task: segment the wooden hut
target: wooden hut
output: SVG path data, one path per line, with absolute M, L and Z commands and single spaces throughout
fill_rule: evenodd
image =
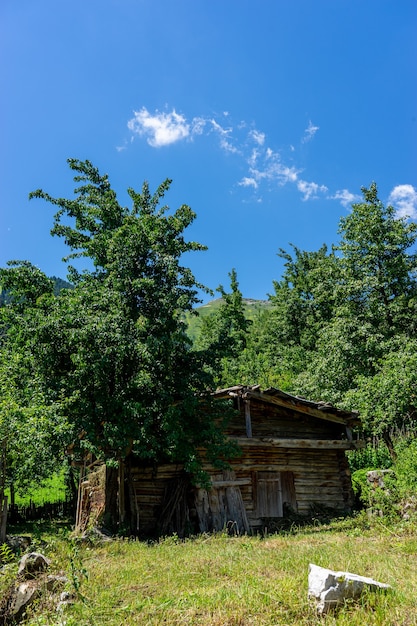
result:
M 240 385 L 216 391 L 213 395 L 215 399 L 230 399 L 236 410 L 228 425 L 226 435 L 238 443 L 241 454 L 229 460 L 229 469 L 221 472 L 206 464 L 205 469 L 210 477 L 211 485 L 210 489 L 194 486 L 181 465 L 163 465 L 147 467 L 130 457 L 119 471 L 119 507 L 120 521 L 130 525 L 130 532 L 144 536 L 176 532 L 181 536 L 191 532 L 215 531 L 226 528 L 239 533 L 256 532 L 277 519 L 293 512 L 307 516 L 313 507 L 326 507 L 342 513 L 350 511 L 353 501 L 350 474 L 345 452 L 358 446 L 352 435 L 352 427 L 360 424 L 357 413 L 343 411 L 325 403 L 308 401 L 273 388 L 262 391 L 259 386 L 244 387 Z

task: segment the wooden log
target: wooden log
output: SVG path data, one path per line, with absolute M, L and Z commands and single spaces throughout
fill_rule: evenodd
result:
M 255 446 L 289 448 L 302 448 L 325 449 L 335 449 L 344 450 L 353 449 L 353 444 L 347 440 L 306 439 L 298 439 L 276 438 L 269 437 L 255 438 L 235 437 L 234 439 L 241 447 L 251 446 Z

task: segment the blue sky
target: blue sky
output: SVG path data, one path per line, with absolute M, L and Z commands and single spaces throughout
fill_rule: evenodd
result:
M 316 250 L 324 243 L 336 243 L 339 220 L 360 195 L 360 188 L 376 181 L 382 201 L 392 203 L 401 214 L 417 220 L 417 3 L 413 0 L 180 0 L 36 0 L 3 0 L 0 6 L 0 84 L 1 88 L 0 197 L 0 267 L 11 259 L 28 259 L 49 275 L 66 276 L 64 242 L 49 235 L 55 208 L 38 200 L 28 201 L 29 192 L 40 187 L 54 196 L 71 197 L 74 186 L 66 158 L 90 159 L 103 173 L 107 172 L 122 204 L 128 204 L 127 187 L 139 190 L 146 179 L 153 189 L 166 178 L 174 179 L 165 201 L 174 209 L 186 202 L 198 215 L 188 233 L 189 237 L 207 245 L 209 251 L 191 254 L 186 260 L 198 279 L 213 289 L 220 283 L 228 287 L 228 272 L 235 267 L 244 297 L 265 298 L 283 271 L 277 249 L 289 249 L 290 242 L 304 250 Z

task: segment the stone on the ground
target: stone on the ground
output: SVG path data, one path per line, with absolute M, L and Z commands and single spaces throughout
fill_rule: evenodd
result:
M 14 552 L 18 553 L 23 551 L 27 549 L 30 545 L 32 540 L 30 536 L 6 536 L 6 543 Z
M 390 585 L 376 581 L 371 578 L 360 576 L 352 573 L 340 571 L 334 571 L 312 564 L 309 565 L 308 585 L 308 597 L 316 602 L 317 610 L 318 614 L 324 614 L 344 603 L 345 600 L 359 598 L 365 589 L 375 591 L 378 589 L 386 590 L 390 588 Z
M 37 585 L 30 582 L 25 582 L 18 585 L 15 589 L 12 602 L 11 601 L 10 611 L 13 616 L 15 620 L 19 620 L 24 613 L 27 607 L 39 594 L 39 589 Z
M 63 588 L 69 582 L 67 577 L 63 575 L 48 575 L 46 579 L 46 590 L 56 592 Z
M 74 603 L 75 601 L 75 595 L 69 592 L 62 592 L 60 596 L 60 600 L 56 608 L 57 612 L 63 611 L 66 607 Z
M 30 578 L 35 576 L 39 573 L 45 571 L 49 566 L 50 562 L 45 556 L 40 553 L 33 552 L 23 556 L 19 563 L 18 574 L 23 576 L 26 578 Z

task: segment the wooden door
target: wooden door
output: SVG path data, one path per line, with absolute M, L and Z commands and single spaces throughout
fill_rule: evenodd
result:
M 294 476 L 292 472 L 264 472 L 256 472 L 254 477 L 255 497 L 257 515 L 262 518 L 284 517 L 284 504 L 289 505 L 295 512 L 297 508 L 294 483 Z
M 258 516 L 270 518 L 277 517 L 283 517 L 283 506 L 281 482 L 280 472 L 256 472 L 256 507 Z
M 221 531 L 227 528 L 233 532 L 242 533 L 248 533 L 250 529 L 243 500 L 239 486 L 240 482 L 235 477 L 234 473 L 230 471 L 225 471 L 222 475 L 214 476 L 212 482 L 212 488 L 208 491 L 204 489 L 198 489 L 195 498 L 195 503 L 201 532 Z

